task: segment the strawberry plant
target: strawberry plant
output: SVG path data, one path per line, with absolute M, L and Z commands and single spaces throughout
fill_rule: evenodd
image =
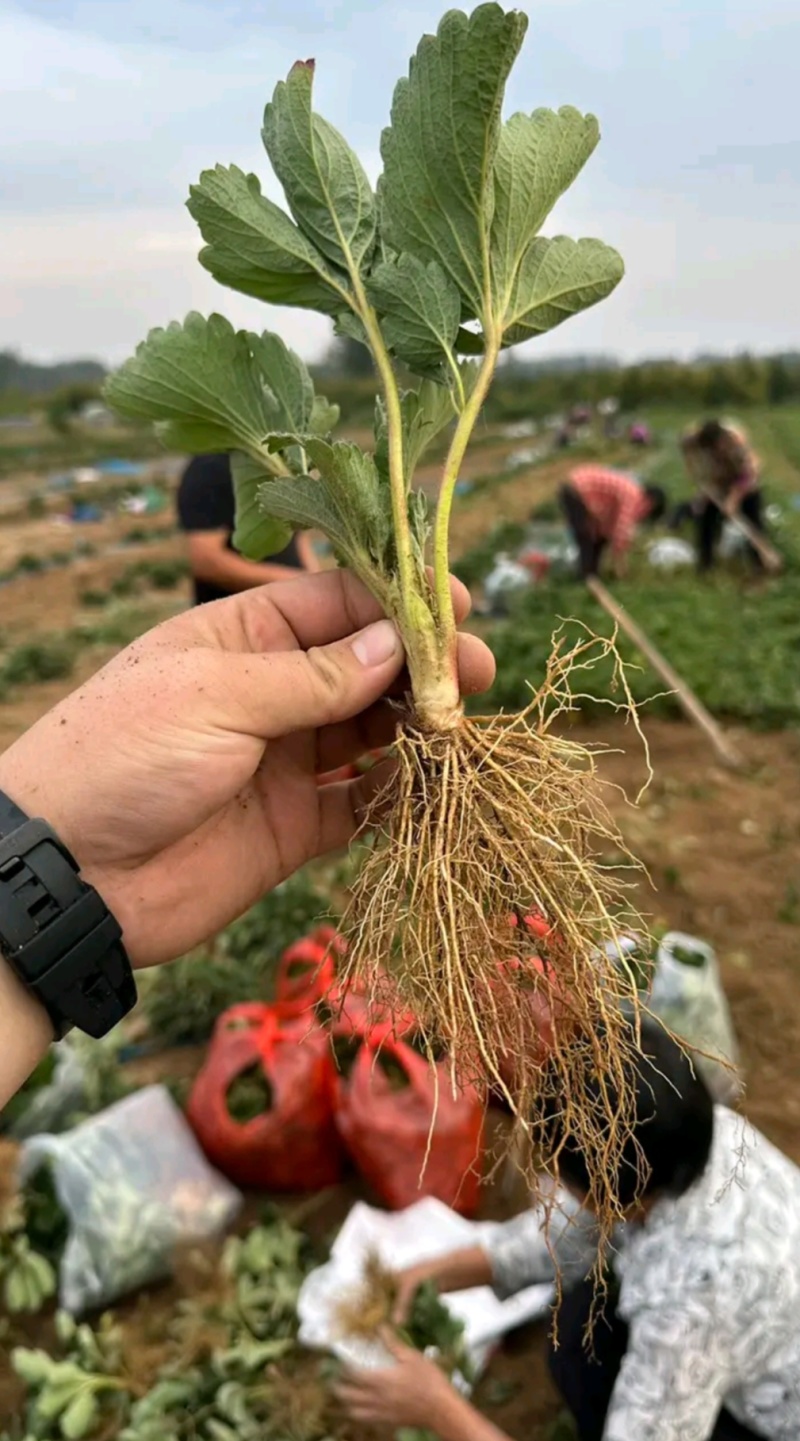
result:
M 392 1009 L 413 1009 L 427 1037 L 444 1041 L 461 1078 L 490 1078 L 526 1119 L 549 1086 L 562 1098 L 597 1176 L 597 1204 L 615 1209 L 605 1178 L 615 1172 L 614 1146 L 625 1144 L 626 1035 L 620 1010 L 608 1003 L 626 985 L 614 963 L 597 963 L 598 939 L 615 934 L 616 884 L 593 857 L 613 826 L 590 781 L 591 757 L 579 747 L 553 738 L 543 707 L 535 702 L 519 717 L 466 718 L 459 690 L 447 533 L 460 469 L 502 352 L 540 335 L 609 295 L 623 275 L 622 259 L 602 241 L 540 234 L 553 205 L 574 181 L 599 142 L 598 121 L 570 107 L 501 116 L 505 86 L 527 30 L 526 16 L 490 3 L 468 15 L 451 10 L 421 43 L 395 93 L 381 148 L 384 170 L 375 190 L 345 138 L 313 109 L 314 61 L 298 61 L 265 108 L 262 138 L 287 208 L 267 198 L 257 177 L 225 164 L 203 172 L 187 203 L 205 242 L 200 262 L 223 285 L 263 301 L 315 310 L 333 319 L 337 332 L 369 348 L 379 384 L 371 452 L 330 435 L 337 413 L 314 389 L 305 365 L 274 334 L 237 331 L 220 315 L 190 317 L 153 332 L 108 384 L 107 399 L 124 417 L 154 421 L 164 442 L 178 449 L 230 451 L 237 503 L 235 545 L 254 560 L 280 549 L 293 528 L 318 528 L 395 621 L 404 643 L 412 692 L 397 741 L 397 765 L 378 840 L 356 881 L 349 921 L 348 972 L 366 982 L 374 999 L 387 986 Z M 515 949 L 506 916 L 517 906 L 541 910 L 564 940 L 555 968 L 569 955 L 570 1019 L 592 1041 L 584 1047 L 557 1046 L 547 1072 L 522 1047 L 516 998 L 494 987 L 497 960 Z M 415 471 L 427 447 L 447 433 L 435 515 L 414 485 Z M 585 645 L 569 657 L 558 651 L 538 683 L 568 707 L 566 676 L 572 662 L 587 664 Z M 586 1078 L 599 1070 L 615 1079 L 606 1105 L 583 1105 Z M 518 1052 L 513 1093 L 503 1074 L 503 1058 Z

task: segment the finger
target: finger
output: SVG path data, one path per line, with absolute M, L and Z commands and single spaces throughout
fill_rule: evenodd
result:
M 365 627 L 382 616 L 383 609 L 359 579 L 346 569 L 301 575 L 295 580 L 275 582 L 193 610 L 166 623 L 158 632 L 161 643 L 206 644 L 222 650 L 261 652 L 269 650 L 326 645 Z M 456 618 L 459 623 L 470 613 L 471 599 L 468 589 L 454 577 L 450 579 Z
M 351 720 L 332 725 L 318 733 L 316 772 L 322 774 L 358 760 L 373 751 L 380 750 L 392 744 L 395 738 L 401 714 L 399 707 L 386 700 L 382 700 Z
M 351 763 L 370 751 L 392 744 L 403 713 L 402 706 L 382 702 L 353 720 L 329 728 L 320 734 L 316 772 L 321 773 Z M 458 636 L 459 681 L 463 695 L 479 694 L 489 688 L 494 680 L 495 664 L 491 651 L 478 637 L 465 633 Z M 404 668 L 397 681 L 388 688 L 388 693 L 401 702 L 411 683 Z
M 382 812 L 381 799 L 385 798 L 385 809 L 389 808 L 391 797 L 389 782 L 396 766 L 393 760 L 380 763 L 354 780 L 332 783 L 321 787 L 318 792 L 319 818 L 315 856 L 322 856 L 349 845 L 363 829 L 367 820 L 374 825 Z
M 330 645 L 268 654 L 219 656 L 220 691 L 217 703 L 223 725 L 229 730 L 236 728 L 267 741 L 349 720 L 376 703 L 402 668 L 404 655 L 398 631 L 386 618 Z
M 374 1409 L 374 1402 L 364 1399 L 361 1394 L 357 1392 L 351 1394 L 344 1388 L 338 1387 L 333 1389 L 336 1398 L 351 1420 L 364 1423 L 374 1422 L 380 1419 Z
M 408 1319 L 412 1297 L 412 1292 L 408 1288 L 400 1291 L 392 1313 L 392 1321 L 395 1326 L 404 1326 Z
M 378 1334 L 380 1341 L 385 1348 L 396 1361 L 401 1361 L 410 1355 L 417 1356 L 417 1352 L 413 1351 L 400 1341 L 396 1333 L 391 1327 L 384 1325 L 379 1328 Z
M 273 583 L 269 588 L 269 598 L 293 632 L 300 647 L 325 644 L 366 626 L 383 614 L 381 606 L 361 582 L 349 571 L 342 569 L 313 576 L 304 576 L 295 581 Z M 459 624 L 469 615 L 472 601 L 469 591 L 456 577 L 450 576 L 451 592 L 456 619 Z M 244 609 L 251 597 L 261 595 L 260 590 L 241 593 L 236 599 Z M 327 587 L 315 586 L 312 597 L 309 582 L 328 581 Z
M 489 689 L 495 678 L 496 667 L 494 657 L 490 649 L 478 636 L 465 632 L 458 636 L 458 664 L 460 688 L 463 695 L 479 694 Z

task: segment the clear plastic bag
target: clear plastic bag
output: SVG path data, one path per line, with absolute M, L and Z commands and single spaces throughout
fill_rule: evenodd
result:
M 232 1222 L 242 1202 L 241 1193 L 209 1165 L 179 1109 L 163 1086 L 150 1086 L 123 1100 L 62 1136 L 38 1135 L 23 1144 L 19 1171 L 23 1182 L 45 1164 L 51 1164 L 56 1194 L 69 1222 L 69 1234 L 60 1269 L 59 1298 L 61 1307 L 73 1314 L 108 1304 L 130 1291 L 168 1275 L 176 1246 L 218 1235 Z
M 9 1128 L 12 1138 L 21 1141 L 42 1132 L 62 1129 L 63 1121 L 81 1104 L 85 1092 L 83 1059 L 68 1038 L 50 1048 L 54 1061 L 52 1076 L 48 1083 L 34 1091 L 25 1107 Z
M 708 1054 L 695 1056 L 695 1062 L 716 1101 L 732 1105 L 742 1093 L 742 1079 L 738 1069 L 738 1050 L 732 1020 L 720 977 L 716 955 L 711 946 L 693 936 L 675 931 L 666 934 L 659 944 L 648 1005 L 654 1014 L 682 1040 Z

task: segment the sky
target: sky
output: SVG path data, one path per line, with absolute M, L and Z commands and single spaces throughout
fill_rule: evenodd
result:
M 219 287 L 197 264 L 198 233 L 182 202 L 202 169 L 222 161 L 256 171 L 273 199 L 281 198 L 259 139 L 263 105 L 296 58 L 316 57 L 315 107 L 346 135 L 374 179 L 380 171 L 379 141 L 395 83 L 423 32 L 433 30 L 448 5 L 440 0 L 133 0 L 0 0 L 0 345 L 45 362 L 79 355 L 119 363 L 150 328 L 195 310 L 222 310 L 234 323 L 276 329 L 309 360 L 319 358 L 330 341 L 329 322 L 306 311 L 268 308 Z M 599 116 L 602 145 L 545 226 L 545 233 L 597 235 L 623 252 L 628 274 L 611 299 L 525 348 L 530 357 L 600 351 L 626 358 L 799 348 L 800 337 L 800 107 L 797 103 L 800 0 L 664 0 L 653 6 L 634 0 L 523 0 L 531 25 L 507 92 L 506 112 L 572 103 Z

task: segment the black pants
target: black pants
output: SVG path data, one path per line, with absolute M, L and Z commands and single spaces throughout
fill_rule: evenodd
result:
M 710 500 L 704 503 L 697 514 L 697 536 L 699 559 L 699 570 L 705 571 L 711 568 L 714 562 L 714 554 L 723 529 L 724 518 L 718 507 Z M 748 493 L 741 502 L 741 512 L 760 533 L 766 533 L 762 513 L 762 495 L 759 489 Z M 758 553 L 752 546 L 748 545 L 748 553 L 754 565 L 758 568 L 763 568 L 763 562 Z
M 579 551 L 579 572 L 582 579 L 598 574 L 600 561 L 607 542 L 596 535 L 593 520 L 580 495 L 574 487 L 568 484 L 560 486 L 559 495 L 560 505 Z
M 591 1349 L 587 1351 L 585 1338 L 594 1292 L 593 1283 L 586 1281 L 578 1284 L 565 1293 L 559 1310 L 557 1331 L 558 1349 L 551 1347 L 550 1368 L 554 1381 L 576 1422 L 580 1441 L 601 1441 L 614 1386 L 628 1344 L 628 1326 L 617 1314 L 613 1295 L 609 1293 L 601 1313 L 596 1315 Z M 755 1435 L 723 1410 L 718 1419 L 710 1441 L 757 1441 Z

